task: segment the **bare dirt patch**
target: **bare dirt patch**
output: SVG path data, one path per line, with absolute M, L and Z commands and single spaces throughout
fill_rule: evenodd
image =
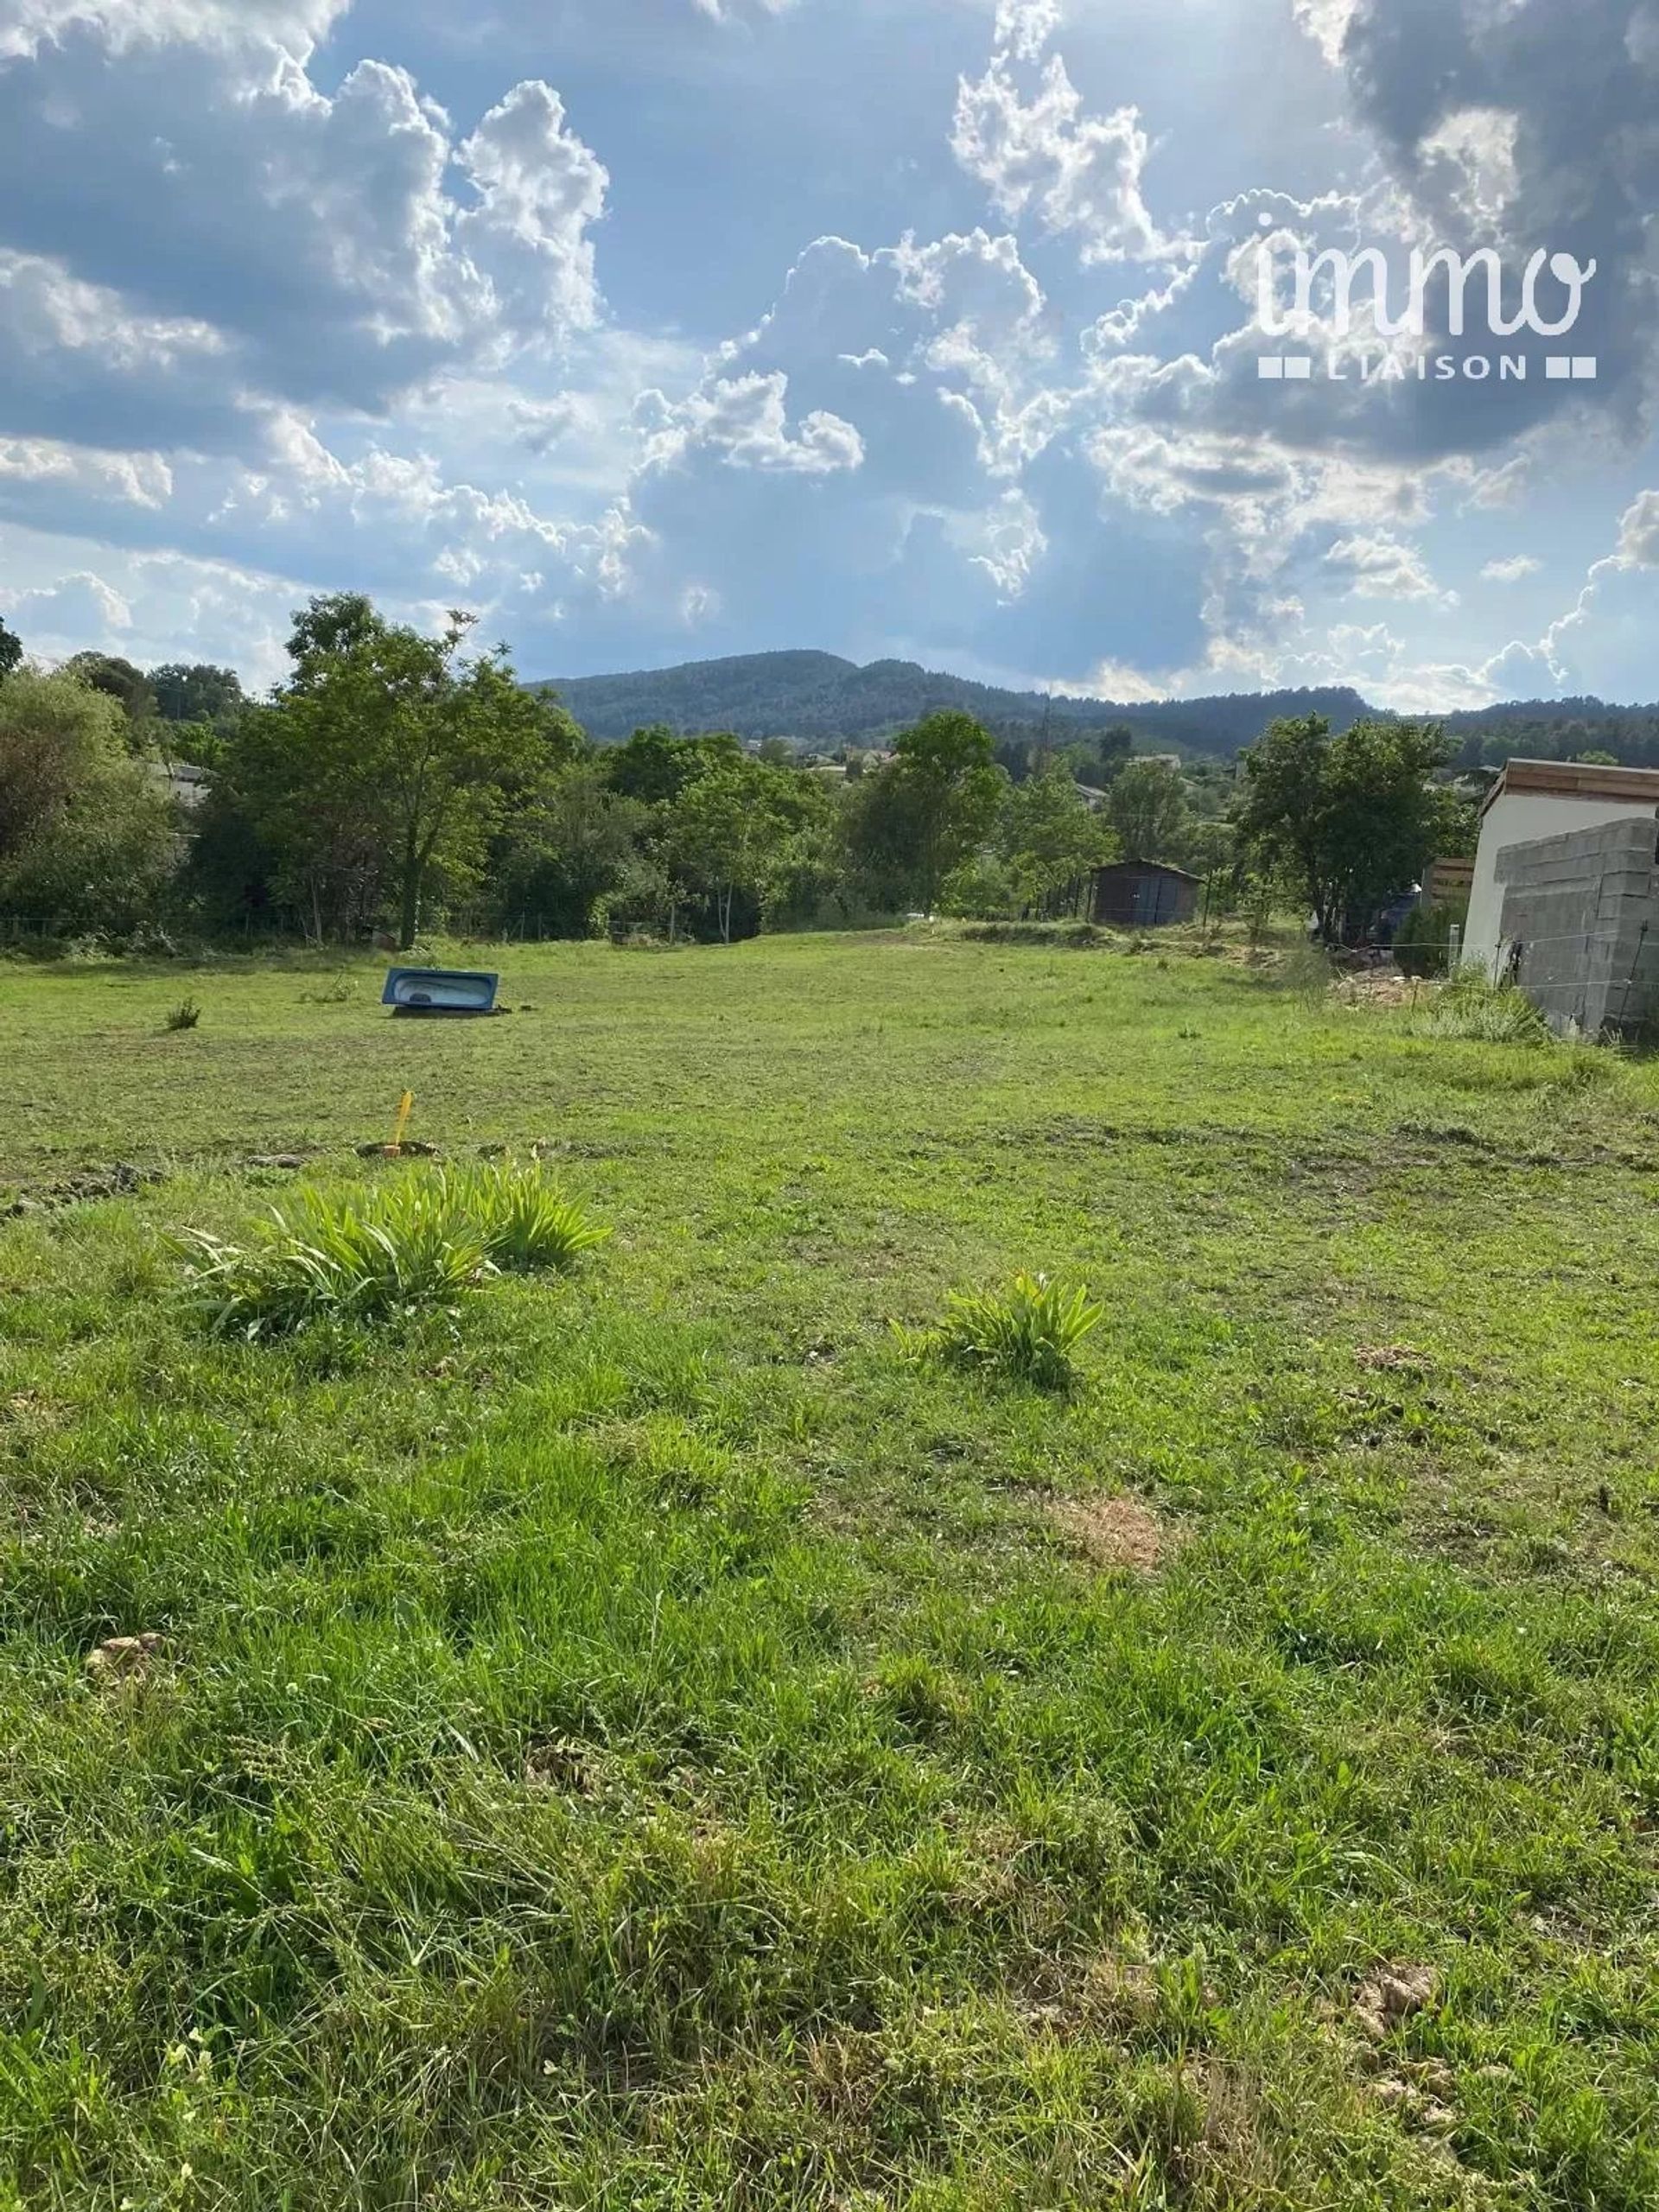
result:
M 1427 1373 L 1433 1365 L 1427 1355 L 1410 1344 L 1395 1344 L 1359 1347 L 1355 1353 L 1356 1363 L 1363 1371 L 1388 1373 Z
M 85 1663 L 89 1675 L 100 1685 L 107 1687 L 124 1682 L 142 1683 L 165 1655 L 166 1641 L 157 1633 L 109 1638 L 87 1655 Z
M 1053 1500 L 1049 1508 L 1050 1517 L 1079 1554 L 1100 1569 L 1150 1575 L 1155 1573 L 1170 1548 L 1173 1539 L 1160 1520 L 1147 1505 L 1132 1498 L 1071 1497 Z
M 16 1217 L 131 1196 L 167 1179 L 163 1171 L 118 1162 L 106 1169 L 89 1169 L 69 1179 L 23 1193 L 0 1209 L 0 1217 Z
M 1358 1991 L 1354 2004 L 1354 2020 L 1368 2040 L 1380 2043 L 1395 2028 L 1430 2005 L 1437 1997 L 1440 1980 L 1434 1968 L 1426 1964 L 1412 1964 L 1380 1968 Z
M 1390 967 L 1376 969 L 1343 977 L 1337 985 L 1337 995 L 1341 1003 L 1352 1007 L 1414 1007 L 1426 995 L 1427 988 L 1421 981 L 1412 978 Z

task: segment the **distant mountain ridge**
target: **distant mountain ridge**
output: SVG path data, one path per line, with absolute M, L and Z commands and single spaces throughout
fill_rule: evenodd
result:
M 1370 711 L 1358 693 L 1345 688 L 1146 704 L 1131 704 L 1003 690 L 901 660 L 883 660 L 863 666 L 825 652 L 798 650 L 692 663 L 661 670 L 552 681 L 548 684 L 592 736 L 601 742 L 626 739 L 635 728 L 659 723 L 683 732 L 722 728 L 746 738 L 791 737 L 818 744 L 827 740 L 873 741 L 941 708 L 965 709 L 997 733 L 1029 730 L 1048 721 L 1058 733 L 1126 723 L 1141 737 L 1198 751 L 1225 753 L 1251 742 L 1276 715 L 1321 713 L 1343 724 Z
M 1322 715 L 1338 728 L 1379 712 L 1351 686 L 1252 693 L 1147 703 L 1050 696 L 997 688 L 906 661 L 881 660 L 864 666 L 826 652 L 802 649 L 696 662 L 659 670 L 550 681 L 536 688 L 552 689 L 592 737 L 600 741 L 624 741 L 635 728 L 661 723 L 683 734 L 721 728 L 753 740 L 781 735 L 821 745 L 830 741 L 872 743 L 941 708 L 959 708 L 972 713 L 997 735 L 1028 735 L 1047 723 L 1057 735 L 1127 724 L 1142 751 L 1166 748 L 1229 757 L 1255 741 L 1270 721 L 1282 716 Z M 1461 736 L 1522 728 L 1542 746 L 1560 730 L 1639 752 L 1659 744 L 1659 708 L 1609 708 L 1595 699 L 1523 702 L 1434 716 Z

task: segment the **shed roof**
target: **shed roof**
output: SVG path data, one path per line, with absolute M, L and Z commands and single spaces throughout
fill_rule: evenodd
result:
M 1484 801 L 1483 816 L 1502 796 L 1522 793 L 1647 804 L 1659 807 L 1659 770 L 1612 766 L 1586 763 L 1521 760 L 1510 760 Z
M 1150 861 L 1126 861 L 1104 865 L 1096 870 L 1097 875 L 1131 874 L 1145 875 L 1156 874 L 1199 885 L 1205 880 L 1203 877 L 1169 864 Z

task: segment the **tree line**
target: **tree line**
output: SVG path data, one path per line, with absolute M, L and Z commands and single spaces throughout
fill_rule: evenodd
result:
M 995 738 L 965 709 L 932 711 L 880 748 L 803 756 L 791 744 L 643 728 L 624 742 L 594 746 L 554 695 L 520 684 L 504 647 L 480 647 L 473 619 L 457 611 L 435 638 L 388 620 L 365 595 L 317 596 L 293 620 L 285 677 L 264 698 L 249 698 L 232 671 L 178 664 L 143 671 L 111 655 L 83 654 L 54 671 L 35 667 L 0 625 L 0 918 L 28 917 L 59 934 L 142 944 L 148 934 L 257 932 L 346 944 L 380 936 L 404 948 L 446 925 L 486 935 L 531 917 L 544 934 L 729 941 L 765 930 L 914 912 L 1008 918 L 1075 911 L 1093 869 L 1116 859 L 1168 862 L 1207 878 L 1222 907 L 1244 898 L 1302 904 L 1331 939 L 1359 933 L 1382 902 L 1416 880 L 1429 859 L 1471 849 L 1473 810 L 1443 781 L 1454 749 L 1432 725 L 1362 721 L 1336 737 L 1319 715 L 1276 721 L 1233 770 L 1135 756 L 1127 728 Z M 180 762 L 205 772 L 201 784 L 181 783 Z

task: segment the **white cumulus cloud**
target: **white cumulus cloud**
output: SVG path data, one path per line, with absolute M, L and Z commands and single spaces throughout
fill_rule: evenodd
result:
M 121 47 L 113 10 L 77 16 L 25 57 L 0 67 L 0 250 L 52 274 L 60 300 L 71 284 L 95 288 L 136 328 L 168 332 L 171 353 L 190 354 L 189 404 L 201 415 L 201 442 L 224 442 L 226 416 L 251 416 L 259 400 L 379 410 L 445 369 L 501 359 L 518 344 L 560 340 L 594 323 L 599 306 L 590 229 L 603 212 L 605 168 L 569 124 L 558 94 L 539 81 L 518 85 L 464 138 L 404 68 L 367 59 L 325 93 L 275 33 L 320 29 L 327 10 L 255 6 L 238 40 L 219 41 L 223 11 L 179 3 L 162 16 L 176 35 Z M 149 346 L 124 366 L 163 418 L 172 365 Z M 99 440 L 99 410 L 87 407 L 82 431 Z M 132 443 L 116 410 L 107 435 Z M 217 379 L 204 373 L 201 354 L 218 353 Z M 42 353 L 38 381 L 49 385 L 55 366 Z
M 480 194 L 480 207 L 460 215 L 456 226 L 457 242 L 493 276 L 517 320 L 559 330 L 591 326 L 597 314 L 594 243 L 587 233 L 603 213 L 608 175 L 593 152 L 568 127 L 562 97 L 543 81 L 523 82 L 484 118 L 476 132 L 459 147 L 456 156 Z
M 1033 213 L 1049 232 L 1073 235 L 1084 264 L 1156 258 L 1170 250 L 1146 206 L 1141 179 L 1150 145 L 1136 108 L 1127 105 L 1104 116 L 1089 116 L 1059 55 L 1050 59 L 1033 98 L 1025 100 L 1006 57 L 997 54 L 982 79 L 960 81 L 952 140 L 953 150 L 964 169 L 988 187 L 997 209 L 1011 221 Z
M 33 54 L 42 43 L 82 29 L 93 31 L 118 50 L 145 41 L 240 42 L 265 38 L 302 56 L 347 11 L 352 0 L 0 0 L 0 56 Z
M 1659 491 L 1647 490 L 1635 500 L 1622 518 L 1617 558 L 1626 568 L 1659 569 Z
M 7 614 L 15 626 L 34 639 L 44 639 L 48 645 L 60 641 L 128 632 L 133 628 L 133 611 L 128 601 L 95 573 L 85 570 L 64 576 L 54 584 L 6 594 Z
M 1336 541 L 1325 556 L 1325 566 L 1350 581 L 1353 597 L 1444 601 L 1446 598 L 1433 580 L 1419 550 L 1386 531 L 1366 535 L 1354 535 Z
M 826 410 L 812 410 L 791 431 L 787 414 L 788 377 L 780 372 L 714 379 L 677 406 L 655 391 L 641 396 L 638 418 L 647 433 L 646 463 L 652 467 L 672 466 L 698 449 L 715 454 L 734 467 L 815 475 L 858 469 L 864 460 L 864 445 L 855 426 Z
M 998 0 L 994 41 L 998 50 L 1012 54 L 1018 60 L 1036 61 L 1061 23 L 1060 0 Z
M 1505 558 L 1494 559 L 1484 565 L 1480 572 L 1483 580 L 1504 584 L 1518 582 L 1541 571 L 1542 563 L 1529 555 L 1517 555 Z
M 1334 66 L 1340 61 L 1344 39 L 1359 5 L 1359 0 L 1293 0 L 1294 15 L 1298 23 L 1319 47 L 1326 60 Z

